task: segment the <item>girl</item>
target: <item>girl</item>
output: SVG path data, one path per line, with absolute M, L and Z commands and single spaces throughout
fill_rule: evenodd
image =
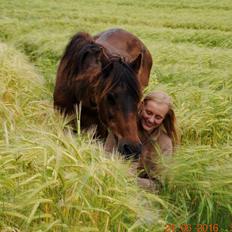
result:
M 142 153 L 140 157 L 139 161 L 132 163 L 132 170 L 138 170 L 140 179 L 137 179 L 141 186 L 141 178 L 154 179 L 157 173 L 157 169 L 156 160 L 159 154 L 169 156 L 173 154 L 174 148 L 179 142 L 176 125 L 176 119 L 175 114 L 173 108 L 171 97 L 165 93 L 160 91 L 153 91 L 144 97 L 144 98 L 140 105 L 138 115 L 138 125 L 139 135 L 142 145 Z M 110 132 L 106 140 L 105 147 L 106 151 L 112 152 L 113 149 L 116 148 L 116 142 L 115 137 Z

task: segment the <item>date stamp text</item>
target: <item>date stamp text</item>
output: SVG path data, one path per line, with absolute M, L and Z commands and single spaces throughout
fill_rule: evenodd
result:
M 167 224 L 165 227 L 164 232 L 195 232 L 193 231 L 200 232 L 219 232 L 219 228 L 218 224 L 198 224 L 194 225 L 188 224 L 182 224 L 179 226 L 178 227 L 174 224 Z

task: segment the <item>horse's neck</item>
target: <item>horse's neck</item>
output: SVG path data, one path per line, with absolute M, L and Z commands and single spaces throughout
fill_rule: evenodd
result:
M 95 88 L 89 83 L 85 81 L 78 81 L 80 82 L 76 82 L 75 87 L 75 93 L 76 101 L 78 102 L 82 102 L 82 105 L 86 107 L 87 108 L 95 110 L 97 107 L 95 99 Z

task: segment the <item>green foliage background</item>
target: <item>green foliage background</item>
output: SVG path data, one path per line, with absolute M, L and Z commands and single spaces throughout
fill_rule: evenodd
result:
M 11 1 L 1 0 L 0 8 L 0 139 L 0 230 L 5 231 L 164 231 L 165 225 L 169 223 L 177 227 L 185 223 L 191 224 L 194 232 L 197 224 L 219 224 L 219 231 L 227 231 L 232 222 L 232 70 L 232 4 L 231 0 L 215 1 L 184 0 L 144 1 L 105 0 L 97 1 L 84 0 L 72 1 L 43 1 Z M 164 169 L 162 175 L 164 189 L 158 194 L 146 192 L 136 186 L 136 180 L 128 174 L 129 164 L 116 157 L 110 158 L 104 153 L 101 142 L 93 140 L 92 133 L 77 136 L 72 134 L 67 127 L 68 119 L 63 119 L 54 113 L 52 107 L 52 95 L 57 65 L 65 46 L 72 35 L 78 31 L 85 31 L 94 34 L 112 27 L 121 27 L 137 35 L 147 46 L 152 54 L 154 62 L 149 85 L 146 90 L 161 89 L 167 91 L 173 98 L 182 137 L 182 142 L 171 163 L 163 160 Z

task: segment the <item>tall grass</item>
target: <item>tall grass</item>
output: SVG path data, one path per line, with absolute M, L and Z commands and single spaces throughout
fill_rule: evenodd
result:
M 89 1 L 40 1 L 2 1 L 0 5 L 0 41 L 0 124 L 0 228 L 4 231 L 99 231 L 164 231 L 165 224 L 175 224 L 176 228 L 186 223 L 196 228 L 195 224 L 219 224 L 219 231 L 229 231 L 232 219 L 232 79 L 232 54 L 231 50 L 232 18 L 232 5 L 230 0 L 202 2 L 198 0 L 168 1 L 109 1 L 104 0 L 95 2 Z M 129 164 L 116 156 L 110 157 L 104 152 L 100 141 L 94 141 L 92 132 L 78 136 L 73 134 L 68 127 L 69 118 L 64 119 L 52 110 L 52 95 L 57 64 L 69 37 L 77 31 L 86 31 L 93 34 L 111 27 L 122 27 L 131 31 L 145 42 L 152 54 L 154 63 L 149 85 L 146 90 L 163 89 L 173 97 L 182 139 L 181 144 L 172 160 L 161 159 L 160 178 L 163 184 L 163 189 L 159 194 L 146 192 L 137 186 L 135 178 L 128 174 Z
M 123 231 L 132 227 L 141 230 L 165 225 L 158 212 L 148 205 L 151 201 L 159 207 L 166 207 L 165 202 L 158 198 L 149 199 L 145 192 L 139 190 L 135 185 L 135 178 L 128 176 L 128 165 L 119 159 L 109 159 L 104 152 L 101 144 L 94 141 L 91 133 L 80 136 L 73 135 L 67 126 L 68 119 L 64 120 L 53 112 L 52 103 L 44 99 L 49 95 L 43 85 L 38 75 L 34 74 L 31 66 L 25 61 L 24 57 L 11 48 L 1 43 L 0 66 L 1 79 L 5 83 L 1 91 L 1 120 L 2 124 L 0 146 L 1 183 L 0 197 L 1 195 L 0 228 L 9 230 L 18 229 L 25 231 L 39 230 L 46 231 L 50 230 L 81 231 L 86 229 L 94 231 L 102 231 L 114 230 Z M 158 224 L 154 225 L 152 220 L 156 220 Z

